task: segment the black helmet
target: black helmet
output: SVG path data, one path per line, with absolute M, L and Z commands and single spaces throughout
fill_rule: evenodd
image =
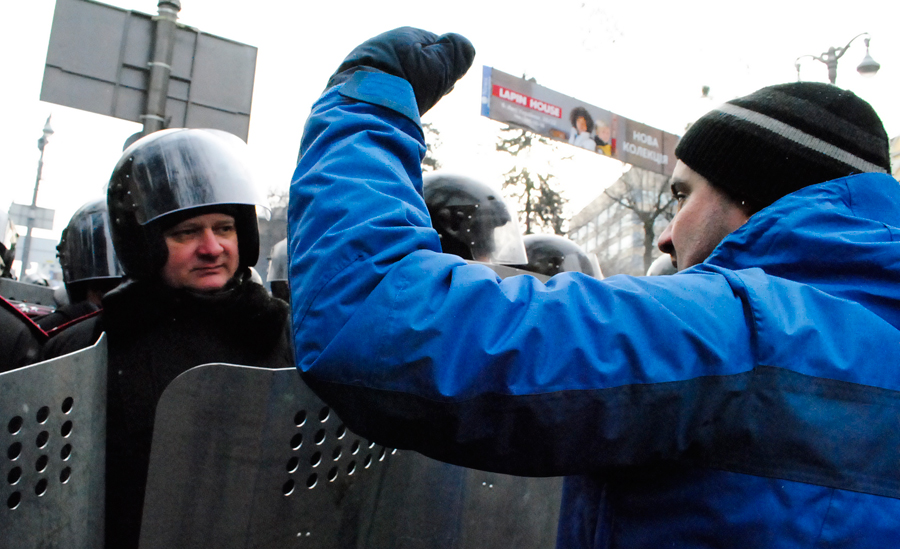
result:
M 80 283 L 95 280 L 108 280 L 113 285 L 123 277 L 124 273 L 118 261 L 113 247 L 106 201 L 96 200 L 85 204 L 75 212 L 64 230 L 59 244 L 57 248 L 59 261 L 62 267 L 64 281 L 71 301 L 76 302 L 81 300 L 73 296 L 73 287 L 77 287 Z
M 516 217 L 507 206 L 499 192 L 471 178 L 440 173 L 430 173 L 423 178 L 423 193 L 433 226 L 439 233 L 443 251 L 466 259 L 496 264 L 522 264 L 527 261 Z
M 542 234 L 531 234 L 523 237 L 529 263 L 520 267 L 525 270 L 551 276 L 564 272 L 580 272 L 600 279 L 604 279 L 595 254 L 587 254 L 582 248 L 575 243 L 561 236 Z
M 270 255 L 267 275 L 267 279 L 272 295 L 289 303 L 290 301 L 290 294 L 288 282 L 288 268 L 287 245 L 287 239 L 283 239 L 273 246 Z
M 653 261 L 647 271 L 646 276 L 658 276 L 675 274 L 677 271 L 676 267 L 673 265 L 671 256 L 668 254 L 662 254 Z
M 108 189 L 108 204 L 112 227 L 111 233 L 119 261 L 128 275 L 135 278 L 148 278 L 157 276 L 167 260 L 167 249 L 162 235 L 165 230 L 187 219 L 208 213 L 225 213 L 235 218 L 238 239 L 239 261 L 241 269 L 254 265 L 259 256 L 258 205 L 266 215 L 269 207 L 254 182 L 246 161 L 246 144 L 237 137 L 227 132 L 209 129 L 170 129 L 155 132 L 138 140 L 124 151 L 112 174 Z

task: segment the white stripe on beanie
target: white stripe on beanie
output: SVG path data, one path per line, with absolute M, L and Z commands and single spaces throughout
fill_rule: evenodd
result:
M 885 169 L 873 163 L 867 161 L 849 152 L 771 117 L 733 104 L 726 103 L 714 109 L 721 112 L 735 117 L 765 129 L 821 154 L 841 162 L 864 172 L 886 173 Z

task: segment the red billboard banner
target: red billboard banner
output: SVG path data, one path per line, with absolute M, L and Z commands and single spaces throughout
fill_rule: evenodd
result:
M 562 108 L 519 93 L 495 84 L 493 87 L 493 95 L 502 99 L 558 118 L 562 118 Z

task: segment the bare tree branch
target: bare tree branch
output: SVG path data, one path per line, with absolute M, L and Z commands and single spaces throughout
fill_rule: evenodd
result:
M 527 166 L 517 164 L 505 174 L 506 178 L 502 186 L 517 199 L 519 220 L 524 227 L 525 234 L 531 234 L 537 229 L 551 229 L 556 234 L 565 234 L 563 211 L 565 200 L 554 187 L 552 174 L 533 173 Z M 532 149 L 536 144 L 553 147 L 549 140 L 521 128 L 509 126 L 502 129 L 495 148 L 517 158 L 521 152 L 525 158 L 522 164 L 526 164 Z
M 440 131 L 435 127 L 433 123 L 429 122 L 422 125 L 426 143 L 426 154 L 422 161 L 422 166 L 423 172 L 434 171 L 439 170 L 442 166 L 436 155 L 437 150 L 441 147 L 442 143 L 440 136 Z
M 654 172 L 636 167 L 632 167 L 628 172 L 624 173 L 617 182 L 604 191 L 604 194 L 624 209 L 632 211 L 642 225 L 644 234 L 643 242 L 644 250 L 644 270 L 648 270 L 653 260 L 656 236 L 656 221 L 661 216 L 671 218 L 674 199 L 669 193 L 668 177 Z

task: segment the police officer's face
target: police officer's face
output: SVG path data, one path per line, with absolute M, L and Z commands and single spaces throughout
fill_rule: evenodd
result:
M 162 271 L 162 278 L 167 285 L 174 288 L 186 288 L 201 291 L 208 291 L 222 288 L 234 275 L 239 264 L 238 242 L 234 217 L 219 213 L 211 213 L 188 219 L 166 231 L 164 236 L 168 251 L 167 261 Z
M 726 236 L 745 223 L 749 217 L 743 208 L 727 195 L 709 183 L 707 179 L 695 172 L 679 160 L 676 164 L 671 181 L 672 192 L 678 203 L 678 210 L 674 218 L 660 236 L 658 246 L 660 250 L 671 255 L 676 268 L 680 271 L 703 262 Z

